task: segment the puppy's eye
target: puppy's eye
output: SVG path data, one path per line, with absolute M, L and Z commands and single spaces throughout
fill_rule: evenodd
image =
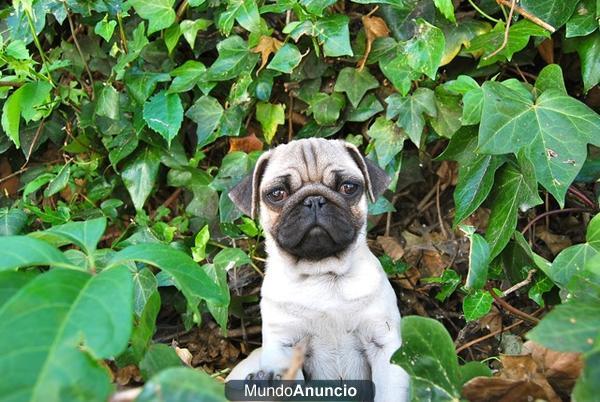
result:
M 340 185 L 339 192 L 346 195 L 351 195 L 355 193 L 358 189 L 358 185 L 355 184 L 350 182 L 345 182 Z
M 287 198 L 288 194 L 284 189 L 278 188 L 268 193 L 267 196 L 271 202 L 278 202 L 282 201 L 286 198 Z

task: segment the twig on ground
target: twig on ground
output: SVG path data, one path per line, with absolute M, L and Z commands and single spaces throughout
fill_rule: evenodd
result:
M 503 292 L 504 296 L 506 296 L 523 287 L 531 283 L 533 276 L 537 270 L 533 269 L 528 272 L 528 273 L 527 277 L 522 281 L 514 285 L 508 289 L 504 291 Z
M 487 289 L 494 300 L 499 307 L 501 307 L 516 316 L 527 321 L 531 322 L 535 324 L 539 323 L 539 319 L 527 313 L 522 311 L 511 305 L 507 302 L 498 296 L 492 288 L 488 285 Z
M 523 320 L 519 320 L 512 325 L 502 328 L 498 329 L 483 336 L 475 339 L 464 344 L 456 349 L 457 354 L 464 350 L 469 348 L 476 344 L 493 337 L 499 334 L 507 331 L 520 325 L 526 321 Z
M 260 334 L 262 329 L 263 328 L 259 325 L 254 325 L 256 326 L 246 327 L 248 328 L 243 327 L 235 329 L 231 329 L 227 331 L 227 333 L 226 337 L 229 338 L 234 338 L 243 337 L 243 336 Z
M 515 11 L 521 15 L 526 19 L 527 19 L 535 24 L 540 26 L 553 33 L 557 30 L 553 26 L 540 19 L 540 18 L 530 13 L 519 6 L 515 6 Z M 508 6 L 512 5 L 510 0 L 495 0 L 499 4 Z
M 436 206 L 437 214 L 441 232 L 443 237 L 443 238 L 447 238 L 447 234 L 441 211 L 440 204 L 440 182 L 438 179 L 438 181 L 435 188 L 436 188 Z

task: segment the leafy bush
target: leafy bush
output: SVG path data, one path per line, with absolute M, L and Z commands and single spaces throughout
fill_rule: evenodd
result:
M 387 237 L 391 218 L 400 218 L 407 211 L 396 211 L 398 198 L 411 182 L 416 166 L 459 166 L 454 189 L 453 225 L 457 228 L 485 206 L 491 212 L 486 225 L 461 226 L 470 245 L 467 268 L 448 267 L 439 277 L 428 279 L 441 285 L 437 299 L 459 298 L 466 321 L 481 319 L 501 297 L 500 283 L 525 283 L 531 301 L 542 307 L 548 294 L 560 289 L 563 301 L 528 336 L 551 348 L 585 353 L 586 367 L 573 395 L 584 401 L 597 390 L 599 314 L 600 217 L 589 222 L 586 242 L 564 249 L 551 263 L 536 253 L 518 228 L 522 217 L 534 217 L 539 206 L 573 206 L 566 212 L 589 213 L 597 210 L 597 195 L 590 197 L 599 174 L 600 121 L 597 84 L 600 80 L 600 10 L 595 0 L 498 0 L 373 0 L 335 1 L 327 0 L 18 0 L 1 8 L 0 63 L 1 128 L 0 139 L 1 204 L 0 297 L 0 394 L 16 400 L 105 400 L 114 389 L 105 363 L 139 365 L 146 383 L 139 400 L 152 400 L 162 388 L 171 390 L 169 400 L 222 400 L 220 389 L 207 375 L 178 367 L 171 349 L 151 347 L 160 306 L 175 305 L 186 328 L 212 318 L 225 330 L 232 310 L 227 271 L 248 266 L 260 271 L 262 251 L 260 226 L 234 208 L 226 193 L 250 171 L 263 148 L 299 137 L 342 137 L 360 147 L 394 178 L 388 195 L 369 207 L 372 215 L 388 215 Z M 457 400 L 464 382 L 476 374 L 490 375 L 482 364 L 459 365 L 449 336 L 441 326 L 421 318 L 405 319 L 405 346 L 393 358 L 411 373 L 417 399 L 432 391 L 440 400 Z M 444 345 L 419 366 L 409 364 L 428 348 L 418 342 L 427 333 Z M 384 255 L 381 259 L 389 275 L 404 275 L 409 266 Z M 174 286 L 179 292 L 173 301 L 162 292 Z M 431 361 L 439 361 L 439 371 L 431 370 Z

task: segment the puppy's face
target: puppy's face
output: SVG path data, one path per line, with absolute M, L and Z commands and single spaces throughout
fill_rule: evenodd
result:
M 242 211 L 253 217 L 259 212 L 261 225 L 280 249 L 298 259 L 316 261 L 341 254 L 356 241 L 359 231 L 364 227 L 367 216 L 367 197 L 374 198 L 386 189 L 389 180 L 382 170 L 361 156 L 355 146 L 339 140 L 305 139 L 281 145 L 261 156 L 251 177 L 246 179 L 231 191 L 230 196 Z

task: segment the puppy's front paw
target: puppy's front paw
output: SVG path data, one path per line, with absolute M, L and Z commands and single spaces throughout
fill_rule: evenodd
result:
M 260 370 L 257 372 L 248 374 L 246 377 L 246 380 L 266 380 L 270 381 L 275 380 L 281 380 L 282 378 L 282 374 L 274 371 Z

